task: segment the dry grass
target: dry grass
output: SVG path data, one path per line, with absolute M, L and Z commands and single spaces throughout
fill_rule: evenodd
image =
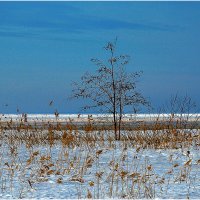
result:
M 107 197 L 132 198 L 153 198 L 158 197 L 165 192 L 167 195 L 168 187 L 170 182 L 179 183 L 186 182 L 188 187 L 188 197 L 191 185 L 194 181 L 191 176 L 192 164 L 200 165 L 200 158 L 194 161 L 190 154 L 190 150 L 186 152 L 184 163 L 178 163 L 178 159 L 172 153 L 169 157 L 168 163 L 170 167 L 162 174 L 156 174 L 154 167 L 149 159 L 141 157 L 146 150 L 155 151 L 159 149 L 171 150 L 175 149 L 179 149 L 183 151 L 200 145 L 200 137 L 199 130 L 195 129 L 188 130 L 180 128 L 181 121 L 174 122 L 169 118 L 168 124 L 162 127 L 159 118 L 153 125 L 150 131 L 145 124 L 133 130 L 126 130 L 122 131 L 121 141 L 115 141 L 113 132 L 104 127 L 93 127 L 90 120 L 83 130 L 79 130 L 74 124 L 67 124 L 64 129 L 63 125 L 58 123 L 54 127 L 49 123 L 39 128 L 22 123 L 17 126 L 12 124 L 12 121 L 5 126 L 1 126 L 0 133 L 1 156 L 0 157 L 1 162 L 0 171 L 1 193 L 11 193 L 16 190 L 16 179 L 20 186 L 17 193 L 17 198 L 22 198 L 34 190 L 37 185 L 42 182 L 48 182 L 53 174 L 56 179 L 56 184 L 60 185 L 66 182 L 72 182 L 80 185 L 77 189 L 77 198 L 103 198 Z M 108 159 L 102 165 L 102 157 Z M 105 156 L 109 154 L 109 158 Z

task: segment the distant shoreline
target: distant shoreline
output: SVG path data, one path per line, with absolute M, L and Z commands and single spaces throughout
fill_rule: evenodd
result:
M 28 129 L 26 128 L 33 129 L 47 129 L 50 127 L 54 129 L 66 129 L 70 126 L 73 129 L 85 130 L 86 126 L 91 126 L 95 130 L 104 129 L 109 130 L 113 129 L 112 116 L 113 115 L 103 114 L 61 114 L 56 117 L 54 114 L 26 114 L 28 115 L 20 114 L 0 114 L 0 127 L 3 129 L 14 129 L 21 128 Z M 128 114 L 124 115 L 124 116 L 121 128 L 123 130 L 133 130 L 156 129 L 154 128 L 161 129 L 168 129 L 169 127 L 190 129 L 194 129 L 200 128 L 200 114 L 194 114 L 175 114 L 174 115 L 170 114 Z

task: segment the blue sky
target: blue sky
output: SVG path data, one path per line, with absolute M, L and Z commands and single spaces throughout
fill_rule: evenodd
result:
M 85 103 L 82 101 L 70 101 L 67 99 L 70 94 L 72 81 L 78 81 L 81 75 L 86 71 L 95 71 L 95 67 L 89 60 L 95 57 L 105 59 L 105 53 L 102 48 L 108 41 L 112 41 L 117 35 L 118 39 L 118 53 L 125 53 L 131 55 L 131 62 L 127 69 L 131 71 L 143 70 L 143 74 L 138 85 L 142 93 L 151 100 L 153 106 L 157 108 L 164 103 L 172 95 L 176 93 L 190 95 L 197 103 L 200 102 L 199 84 L 200 66 L 200 2 L 0 2 L 0 113 L 15 113 L 18 107 L 20 112 L 35 113 L 52 113 L 56 109 L 61 113 L 76 113 L 80 111 L 80 106 Z M 49 107 L 49 101 L 54 100 L 53 106 Z

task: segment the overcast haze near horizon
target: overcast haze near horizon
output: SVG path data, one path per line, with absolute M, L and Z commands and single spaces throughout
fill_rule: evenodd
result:
M 0 2 L 0 113 L 16 113 L 18 107 L 20 112 L 33 113 L 53 113 L 56 109 L 61 113 L 78 113 L 84 104 L 84 100 L 71 101 L 67 99 L 71 92 L 71 81 L 78 81 L 83 73 L 87 71 L 94 72 L 96 67 L 89 60 L 94 57 L 106 59 L 106 55 L 103 48 L 107 41 L 112 41 L 118 36 L 118 53 L 131 55 L 131 62 L 127 67 L 128 71 L 144 70 L 138 86 L 143 95 L 148 98 L 156 109 L 167 101 L 171 95 L 178 93 L 183 95 L 187 94 L 198 103 L 200 99 L 199 89 L 200 71 L 200 2 Z M 53 106 L 49 106 L 50 100 L 54 100 Z M 95 113 L 92 109 L 89 113 Z

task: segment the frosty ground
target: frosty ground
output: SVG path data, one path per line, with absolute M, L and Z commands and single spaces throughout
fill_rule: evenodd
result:
M 46 129 L 30 129 L 27 127 L 19 126 L 15 129 L 9 128 L 12 122 L 7 117 L 8 127 L 1 127 L 0 132 L 0 198 L 73 198 L 177 198 L 181 199 L 190 198 L 199 198 L 200 194 L 200 133 L 198 129 L 176 129 L 173 127 L 166 129 L 154 130 L 124 130 L 120 141 L 114 140 L 114 132 L 111 130 L 93 130 L 93 126 L 86 126 L 84 130 L 79 130 L 69 125 L 64 129 L 59 129 L 59 123 L 56 130 L 50 126 Z
M 199 198 L 200 194 L 200 157 L 199 153 L 200 145 L 200 136 L 198 127 L 187 129 L 179 128 L 186 123 L 197 125 L 199 115 L 190 114 L 186 115 L 181 115 L 155 114 L 153 115 L 124 115 L 124 123 L 141 122 L 147 122 L 152 124 L 150 131 L 147 126 L 134 126 L 134 130 L 126 129 L 121 132 L 122 136 L 120 141 L 114 140 L 114 130 L 107 130 L 105 126 L 99 126 L 94 128 L 94 122 L 98 124 L 101 122 L 112 123 L 112 118 L 108 115 L 61 115 L 57 117 L 54 115 L 27 115 L 25 120 L 24 115 L 0 115 L 0 198 L 93 198 L 195 198 Z M 83 123 L 82 129 L 79 130 L 78 123 Z M 163 126 L 163 122 L 167 122 L 167 128 Z

